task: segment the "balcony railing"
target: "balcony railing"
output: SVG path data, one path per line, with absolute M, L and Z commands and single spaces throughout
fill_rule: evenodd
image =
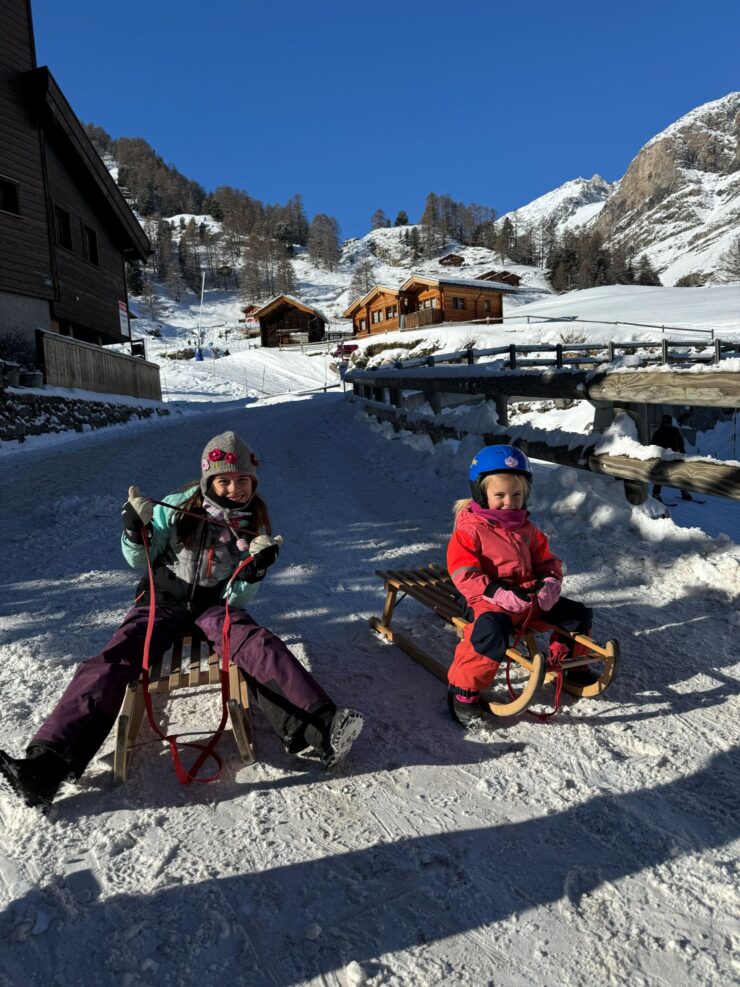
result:
M 442 323 L 443 319 L 443 313 L 442 309 L 436 308 L 428 308 L 401 316 L 400 325 L 400 329 L 417 329 L 425 326 Z

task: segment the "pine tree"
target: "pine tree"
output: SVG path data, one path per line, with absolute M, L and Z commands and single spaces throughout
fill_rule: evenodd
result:
M 141 262 L 137 261 L 126 261 L 126 274 L 127 286 L 129 294 L 137 296 L 141 295 L 144 284 L 144 280 Z
M 638 264 L 636 283 L 640 285 L 656 286 L 660 286 L 661 282 L 658 275 L 646 254 L 643 254 Z
M 421 259 L 423 251 L 422 248 L 421 239 L 418 226 L 414 225 L 411 230 L 410 235 L 410 243 L 412 263 L 416 263 Z
M 396 217 L 394 224 L 395 227 L 404 226 L 409 225 L 409 218 L 407 213 L 403 210 L 399 210 Z

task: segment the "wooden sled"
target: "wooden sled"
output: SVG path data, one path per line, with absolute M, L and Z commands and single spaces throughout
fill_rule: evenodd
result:
M 183 635 L 150 671 L 149 693 L 170 693 L 175 690 L 208 686 L 220 690 L 220 672 L 218 655 L 211 653 L 209 643 L 199 634 Z M 138 733 L 145 711 L 143 676 L 127 688 L 117 722 L 113 769 L 115 781 L 121 783 L 126 780 Z M 229 694 L 227 702 L 228 713 L 239 754 L 246 765 L 256 761 L 249 692 L 246 678 L 239 668 L 232 664 L 229 669 Z
M 370 618 L 371 626 L 446 684 L 448 665 L 424 651 L 414 641 L 390 627 L 395 607 L 406 594 L 426 606 L 442 619 L 453 626 L 460 640 L 469 621 L 461 615 L 460 599 L 449 575 L 444 567 L 431 564 L 421 568 L 402 570 L 377 570 L 375 574 L 384 580 L 386 599 L 382 618 Z M 538 649 L 534 633 L 527 630 L 516 647 L 507 649 L 506 656 L 527 674 L 515 697 L 507 702 L 490 701 L 489 708 L 494 715 L 505 717 L 520 714 L 532 703 L 541 684 L 556 679 L 556 671 L 548 669 L 546 658 Z M 618 643 L 612 639 L 602 646 L 584 635 L 558 629 L 558 633 L 588 649 L 587 655 L 562 662 L 563 671 L 598 662 L 602 664 L 602 673 L 597 681 L 588 685 L 579 685 L 564 678 L 563 689 L 574 696 L 592 697 L 604 692 L 614 679 L 619 655 Z M 536 630 L 552 630 L 551 626 L 537 620 Z

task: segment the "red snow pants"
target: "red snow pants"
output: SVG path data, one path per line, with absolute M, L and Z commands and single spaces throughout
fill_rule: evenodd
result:
M 468 695 L 478 693 L 490 687 L 507 649 L 512 632 L 517 624 L 521 623 L 526 614 L 512 615 L 505 612 L 485 610 L 474 614 L 474 620 L 465 628 L 463 639 L 457 646 L 453 661 L 448 672 L 448 681 L 452 691 Z M 537 610 L 529 625 L 531 630 L 541 630 L 548 625 L 555 625 L 567 630 L 590 635 L 593 611 L 582 603 L 562 597 L 547 613 Z M 585 649 L 576 644 L 573 649 L 574 656 L 585 653 Z M 559 640 L 556 630 L 552 635 L 551 643 Z M 567 644 L 570 651 L 569 639 L 560 638 Z

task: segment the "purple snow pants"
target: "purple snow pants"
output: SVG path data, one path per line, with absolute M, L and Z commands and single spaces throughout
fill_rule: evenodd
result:
M 141 673 L 149 606 L 137 606 L 129 611 L 121 625 L 101 652 L 81 663 L 54 710 L 31 741 L 29 747 L 46 747 L 54 750 L 66 759 L 78 778 L 102 744 L 116 720 L 126 689 Z M 324 691 L 279 638 L 257 624 L 245 611 L 231 610 L 230 659 L 243 670 L 256 693 L 261 709 L 289 752 L 297 752 L 308 746 L 320 748 L 326 739 L 336 707 Z M 150 652 L 151 662 L 162 656 L 172 644 L 174 639 L 193 627 L 192 614 L 157 607 Z M 195 621 L 218 655 L 222 655 L 222 636 L 225 608 L 219 604 L 204 611 Z

